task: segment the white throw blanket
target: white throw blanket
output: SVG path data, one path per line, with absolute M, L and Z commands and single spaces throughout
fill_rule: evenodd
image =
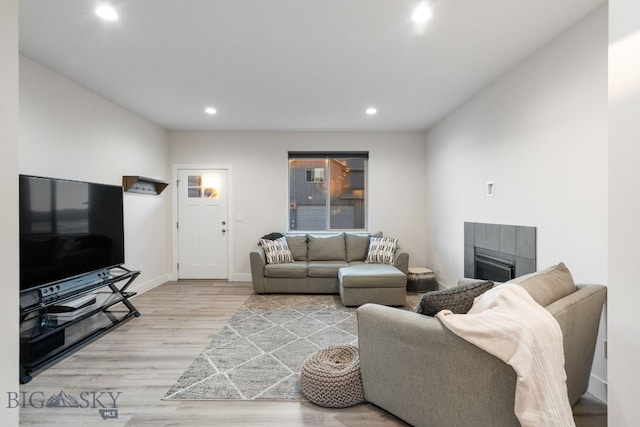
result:
M 515 284 L 504 284 L 493 288 L 476 298 L 470 311 L 466 314 L 454 314 L 446 309 L 436 315 L 446 327 L 460 337 L 502 360 L 513 368 L 517 375 L 514 411 L 522 426 L 538 427 L 543 426 L 575 426 L 567 394 L 562 335 L 561 329 L 553 316 L 541 306 L 535 302 L 525 289 Z

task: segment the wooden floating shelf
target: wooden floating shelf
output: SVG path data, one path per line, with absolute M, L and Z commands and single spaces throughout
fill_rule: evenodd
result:
M 140 176 L 123 176 L 123 188 L 125 192 L 145 194 L 158 195 L 168 186 L 167 182 Z

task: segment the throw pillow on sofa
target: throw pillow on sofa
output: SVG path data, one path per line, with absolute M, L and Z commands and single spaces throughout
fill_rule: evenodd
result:
M 442 310 L 450 310 L 456 314 L 466 314 L 471 308 L 475 298 L 493 287 L 493 282 L 489 281 L 482 281 L 445 290 L 428 292 L 422 296 L 421 300 L 416 309 L 416 312 L 424 315 L 433 316 Z
M 354 232 L 352 233 L 345 233 L 347 262 L 364 261 L 368 253 L 369 243 L 370 237 L 383 237 L 382 232 L 372 233 L 362 233 Z
M 561 298 L 563 298 L 576 291 L 575 283 L 569 270 L 563 262 L 558 264 L 536 272 L 521 276 L 511 280 L 506 283 L 515 283 L 523 286 L 537 303 L 544 307 Z
M 294 259 L 290 251 L 285 236 L 275 240 L 261 239 L 260 243 L 264 250 L 267 262 L 267 263 L 272 264 L 294 262 Z
M 365 263 L 392 264 L 394 263 L 394 256 L 397 246 L 397 239 L 393 238 L 377 237 L 370 237 L 370 240 L 368 252 Z

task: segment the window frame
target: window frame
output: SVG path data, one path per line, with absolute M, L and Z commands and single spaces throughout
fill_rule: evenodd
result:
M 308 183 L 324 183 L 325 172 L 325 168 L 321 168 L 314 167 L 310 168 L 305 168 L 305 182 Z M 317 174 L 315 173 L 319 170 L 323 171 L 322 172 L 322 176 L 318 176 L 321 174 Z
M 293 233 L 313 232 L 318 233 L 353 232 L 368 232 L 369 224 L 368 168 L 369 152 L 342 151 L 322 152 L 314 151 L 290 152 L 288 154 L 288 165 L 287 184 L 288 190 L 287 231 Z M 362 189 L 358 188 L 352 189 L 352 198 L 362 200 L 362 213 L 355 217 L 363 222 L 363 228 L 331 228 L 332 219 L 336 220 L 334 214 L 332 217 L 332 207 L 341 206 L 331 203 L 335 196 L 332 192 L 332 164 L 336 164 L 351 159 L 362 159 L 363 163 L 362 174 Z M 297 160 L 324 160 L 324 167 L 302 167 L 304 184 L 309 185 L 323 185 L 324 205 L 325 211 L 324 216 L 325 224 L 324 229 L 297 229 L 297 215 L 293 218 L 292 212 L 298 209 L 298 198 L 292 195 L 292 162 Z M 322 181 L 317 180 L 316 169 L 324 169 Z M 310 170 L 313 181 L 308 180 Z M 357 205 L 351 204 L 344 205 L 351 206 L 357 209 Z

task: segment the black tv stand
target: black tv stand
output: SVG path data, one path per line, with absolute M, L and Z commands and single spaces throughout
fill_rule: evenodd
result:
M 21 307 L 20 314 L 20 380 L 22 384 L 29 382 L 33 375 L 57 361 L 135 316 L 140 316 L 139 312 L 128 299 L 136 294 L 126 290 L 141 272 L 127 269 L 120 266 L 109 269 L 105 277 L 88 284 L 72 294 L 25 308 Z M 58 308 L 66 303 L 73 306 L 73 301 L 90 294 L 95 295 L 95 302 L 73 310 L 62 311 Z

